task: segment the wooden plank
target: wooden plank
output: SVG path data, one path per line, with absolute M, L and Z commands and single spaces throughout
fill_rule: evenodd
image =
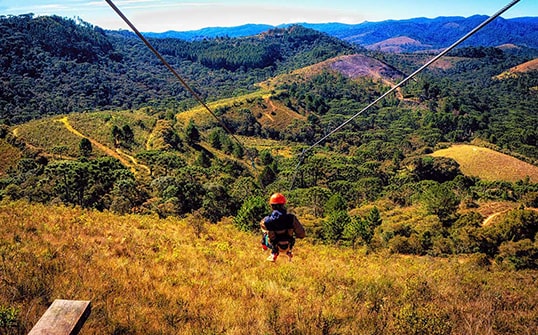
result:
M 56 299 L 49 307 L 32 329 L 27 335 L 74 335 L 78 334 L 83 325 L 89 316 L 91 311 L 91 301 L 86 301 L 66 300 Z

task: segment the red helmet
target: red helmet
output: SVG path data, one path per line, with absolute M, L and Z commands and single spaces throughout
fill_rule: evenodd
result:
M 287 201 L 284 195 L 280 193 L 275 193 L 270 197 L 269 204 L 273 205 L 276 204 L 282 204 L 280 205 L 286 204 L 286 200 Z

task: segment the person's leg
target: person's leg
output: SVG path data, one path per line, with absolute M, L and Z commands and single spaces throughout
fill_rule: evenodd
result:
M 268 235 L 267 233 L 263 233 L 261 241 L 261 243 L 263 250 L 272 249 L 272 245 L 269 243 L 268 239 Z
M 289 259 L 289 261 L 291 261 L 293 256 L 293 252 L 292 252 L 295 242 L 295 238 L 292 237 L 289 242 L 290 242 L 289 247 L 289 249 L 286 254 L 287 254 L 287 255 Z
M 269 246 L 270 244 L 271 254 L 268 256 L 267 261 L 272 261 L 272 262 L 276 261 L 277 258 L 279 254 L 279 250 L 277 241 L 268 241 Z

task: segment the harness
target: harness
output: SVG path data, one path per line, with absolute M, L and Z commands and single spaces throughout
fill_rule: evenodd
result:
M 265 225 L 266 229 L 274 233 L 274 238 L 269 241 L 272 245 L 277 247 L 280 252 L 285 252 L 290 250 L 293 245 L 295 238 L 293 237 L 294 227 L 293 228 L 294 216 L 291 214 L 283 213 L 279 211 L 273 211 L 273 213 L 265 219 Z

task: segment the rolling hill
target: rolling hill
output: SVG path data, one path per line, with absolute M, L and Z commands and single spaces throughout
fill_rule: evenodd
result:
M 538 183 L 538 167 L 528 163 L 523 162 L 515 158 L 488 148 L 459 144 L 461 145 L 454 145 L 449 148 L 435 151 L 431 156 L 438 157 L 446 157 L 454 159 L 460 166 L 461 171 L 466 175 L 479 177 L 480 179 L 492 181 L 509 181 L 514 182 L 528 178 L 532 183 Z
M 56 17 L 26 17 L 9 18 L 11 30 L 36 42 L 26 45 L 16 38 L 5 41 L 26 51 L 21 58 L 8 49 L 2 64 L 8 89 L 2 91 L 4 125 L 0 134 L 7 155 L 2 156 L 3 175 L 0 179 L 0 196 L 7 199 L 25 199 L 45 203 L 60 203 L 117 212 L 179 217 L 195 212 L 213 222 L 236 215 L 247 199 L 290 187 L 290 203 L 303 213 L 314 216 L 316 239 L 351 245 L 359 242 L 419 255 L 462 252 L 451 244 L 444 249 L 432 243 L 417 244 L 415 240 L 425 231 L 441 239 L 453 233 L 446 231 L 462 215 L 457 204 L 469 204 L 468 199 L 488 201 L 507 200 L 535 208 L 536 183 L 516 184 L 510 176 L 501 184 L 486 178 L 465 180 L 465 188 L 452 181 L 460 175 L 454 160 L 426 156 L 440 143 L 481 141 L 509 149 L 531 162 L 538 158 L 535 105 L 528 89 L 534 85 L 536 70 L 515 79 L 493 80 L 492 76 L 529 60 L 528 50 L 520 54 L 487 47 L 462 48 L 348 124 L 305 157 L 299 157 L 300 152 L 357 113 L 428 58 L 428 54 L 398 54 L 358 50 L 346 42 L 298 25 L 276 29 L 248 38 L 220 38 L 191 42 L 174 39 L 151 39 L 158 49 L 193 82 L 220 121 L 198 106 L 130 33 L 109 32 Z M 331 217 L 326 205 L 336 197 L 351 211 L 378 202 L 395 206 L 428 208 L 431 226 L 424 228 L 415 215 L 407 220 L 404 228 L 390 227 L 392 233 L 370 232 L 348 227 L 345 234 L 339 227 L 358 223 L 355 218 Z M 24 25 L 56 31 L 63 37 L 73 28 L 73 49 L 50 50 L 58 41 L 16 30 Z M 501 251 L 478 246 L 465 248 L 485 252 L 491 259 Z M 438 195 L 450 197 L 432 205 Z M 406 162 L 412 162 L 418 169 L 408 168 Z M 488 166 L 472 173 L 482 174 Z M 19 122 L 28 116 L 36 120 Z M 225 132 L 219 121 L 234 135 Z
M 364 50 L 329 35 L 296 25 L 272 30 L 247 38 L 220 37 L 189 42 L 172 38 L 151 40 L 185 76 L 232 135 L 204 109 L 200 107 L 129 32 L 109 32 L 58 17 L 0 17 L 2 35 L 0 111 L 0 334 L 25 334 L 54 298 L 92 300 L 92 315 L 82 330 L 94 334 L 432 334 L 534 334 L 538 330 L 536 273 L 538 266 L 538 186 L 535 166 L 478 146 L 457 145 L 432 153 L 434 147 L 456 143 L 495 145 L 530 162 L 538 160 L 537 101 L 531 90 L 537 83 L 537 71 L 524 72 L 518 78 L 492 79 L 496 75 L 535 58 L 538 51 L 522 48 L 467 47 L 460 49 L 351 122 L 311 151 L 305 149 L 372 101 L 427 60 L 430 54 L 400 54 Z M 267 197 L 274 192 L 286 193 L 288 209 L 297 214 L 307 231 L 307 239 L 298 241 L 293 262 L 267 263 L 259 245 L 259 220 L 268 212 Z M 391 42 L 420 45 L 404 37 Z M 449 18 L 446 30 L 456 26 Z
M 358 24 L 326 23 L 317 24 L 303 23 L 298 24 L 362 46 L 374 50 L 382 50 L 392 52 L 412 52 L 422 50 L 436 50 L 447 47 L 475 27 L 487 19 L 487 16 L 476 15 L 467 18 L 459 17 L 417 18 L 405 20 L 390 20 L 378 22 L 365 22 Z M 468 41 L 465 45 L 480 46 L 496 46 L 507 43 L 533 48 L 537 48 L 538 17 L 508 19 L 498 18 L 489 26 Z M 250 36 L 276 27 L 256 25 L 245 25 L 236 27 L 224 28 L 206 28 L 201 30 L 184 32 L 145 33 L 149 36 L 157 38 L 178 38 L 190 40 L 204 38 L 211 38 L 227 36 L 232 37 Z
M 496 76 L 495 77 L 495 78 L 500 80 L 508 78 L 518 78 L 522 74 L 534 71 L 538 71 L 538 58 L 537 58 L 524 63 L 523 63 L 511 68 L 508 70 Z
M 123 216 L 62 206 L 47 206 L 20 202 L 0 203 L 0 232 L 3 237 L 2 254 L 8 260 L 1 265 L 6 280 L 0 281 L 0 310 L 6 311 L 0 330 L 5 334 L 27 333 L 54 299 L 92 300 L 92 311 L 81 332 L 100 334 L 130 333 L 134 334 L 171 333 L 192 334 L 203 332 L 243 334 L 324 333 L 361 334 L 384 332 L 402 335 L 429 329 L 431 334 L 461 333 L 470 327 L 486 333 L 501 323 L 505 334 L 537 330 L 534 305 L 538 292 L 531 272 L 491 270 L 482 258 L 473 255 L 454 258 L 413 257 L 390 254 L 366 254 L 364 249 L 350 249 L 298 241 L 293 262 L 279 259 L 276 264 L 267 264 L 257 236 L 239 231 L 228 221 L 213 226 L 192 215 L 183 219 L 133 215 Z M 483 315 L 492 310 L 489 322 L 483 323 Z

